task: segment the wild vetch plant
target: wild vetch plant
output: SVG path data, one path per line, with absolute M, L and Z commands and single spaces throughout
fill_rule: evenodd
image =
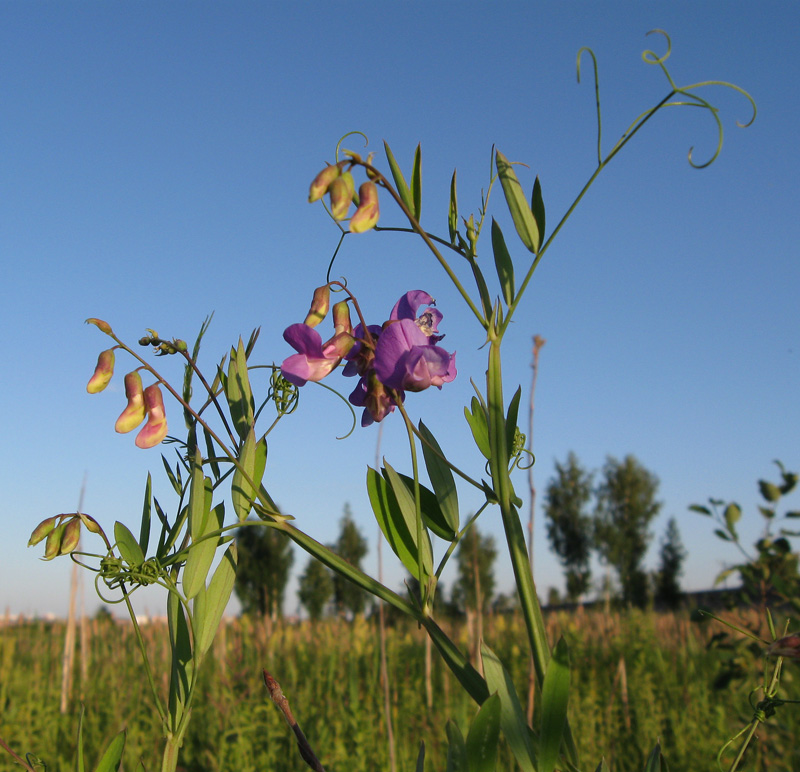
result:
M 663 99 L 637 116 L 609 151 L 603 150 L 597 61 L 589 48 L 578 52 L 578 77 L 584 55 L 592 60 L 597 108 L 597 164 L 572 204 L 547 235 L 542 185 L 537 176 L 529 199 L 510 159 L 493 149 L 493 169 L 477 213 L 464 217 L 459 209 L 454 172 L 445 235 L 436 235 L 421 225 L 421 150 L 417 148 L 408 180 L 386 144 L 387 172 L 373 159 L 337 147 L 334 159 L 311 182 L 309 202 L 322 201 L 339 234 L 333 257 L 340 260 L 346 236 L 378 227 L 379 215 L 398 217 L 388 229 L 416 236 L 455 288 L 476 322 L 474 342 L 486 348 L 486 371 L 464 413 L 484 466 L 470 474 L 449 462 L 447 446 L 436 439 L 423 421 L 412 422 L 405 404 L 430 387 L 443 389 L 458 376 L 455 353 L 442 341 L 447 317 L 433 302 L 437 287 L 418 288 L 411 279 L 396 287 L 397 302 L 379 318 L 365 318 L 359 299 L 359 286 L 331 278 L 332 259 L 304 320 L 286 327 L 284 338 L 295 353 L 283 352 L 281 366 L 255 364 L 256 330 L 246 344 L 240 339 L 213 374 L 203 374 L 196 363 L 206 321 L 193 347 L 150 330 L 138 343 L 158 355 L 184 360 L 183 382 L 171 384 L 144 350 L 121 340 L 107 321 L 88 319 L 113 342 L 101 355 L 87 391 L 102 391 L 113 376 L 115 358 L 126 358 L 126 405 L 114 427 L 121 434 L 138 429 L 136 446 L 151 449 L 166 439 L 180 448 L 176 467 L 161 457 L 178 501 L 170 514 L 153 497 L 148 476 L 138 534 L 118 521 L 107 535 L 95 520 L 80 512 L 51 517 L 36 528 L 29 543 L 45 542 L 45 559 L 68 553 L 95 572 L 98 591 L 127 605 L 139 639 L 144 669 L 164 733 L 162 771 L 174 771 L 191 716 L 199 670 L 213 640 L 234 585 L 238 561 L 232 532 L 243 526 L 274 528 L 334 571 L 420 624 L 458 681 L 479 707 L 465 737 L 453 722 L 447 723 L 448 770 L 494 770 L 501 735 L 524 772 L 581 769 L 568 719 L 569 657 L 565 641 L 549 646 L 526 551 L 513 472 L 525 462 L 524 439 L 517 426 L 521 389 L 508 398 L 502 379 L 502 342 L 543 256 L 597 176 L 661 109 L 688 106 L 706 109 L 716 123 L 719 143 L 710 159 L 688 162 L 699 169 L 715 161 L 722 147 L 722 125 L 716 109 L 701 94 L 708 86 L 724 86 L 743 94 L 755 113 L 754 100 L 738 86 L 714 80 L 678 87 L 666 67 L 671 42 L 663 32 L 667 47 L 664 56 L 645 50 L 642 60 L 662 70 L 669 88 Z M 401 595 L 348 563 L 299 528 L 279 510 L 263 483 L 270 431 L 299 408 L 298 391 L 322 380 L 335 384 L 339 375 L 353 379 L 348 402 L 361 409 L 361 427 L 386 420 L 402 420 L 408 436 L 408 457 L 368 471 L 366 483 L 373 512 L 392 551 L 416 580 L 414 594 Z M 507 670 L 492 650 L 482 645 L 482 674 L 437 623 L 432 611 L 437 585 L 458 542 L 488 506 L 499 510 L 540 695 L 540 721 L 529 727 Z M 166 588 L 171 668 L 166 676 L 154 673 L 131 607 L 130 594 L 150 583 Z M 489 211 L 489 200 L 498 182 L 520 242 L 515 250 Z M 277 682 L 265 673 L 270 693 L 296 733 L 303 759 L 316 770 L 322 767 L 293 719 Z M 464 523 L 457 493 L 465 485 L 479 490 L 485 503 Z M 118 769 L 124 739 L 118 736 L 109 747 L 97 769 Z M 81 526 L 102 539 L 98 553 L 75 552 Z M 254 367 L 267 367 L 271 374 L 267 394 L 255 395 L 249 376 Z M 163 399 L 178 405 L 187 429 L 185 437 L 168 436 L 167 421 L 178 423 Z M 495 276 L 478 243 L 488 229 Z M 660 769 L 662 751 L 656 744 L 646 769 Z M 434 564 L 433 538 L 445 542 L 443 559 Z M 84 769 L 81 743 L 77 769 Z M 416 768 L 423 769 L 424 745 Z

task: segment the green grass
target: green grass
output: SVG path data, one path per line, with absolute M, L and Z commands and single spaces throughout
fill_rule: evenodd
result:
M 281 685 L 302 728 L 328 770 L 386 772 L 389 768 L 376 627 L 370 622 L 278 625 L 270 638 L 261 624 L 241 619 L 227 626 L 213 648 L 202 674 L 191 727 L 184 743 L 181 766 L 188 771 L 304 770 L 284 718 L 268 700 L 260 672 L 267 668 Z M 713 770 L 717 751 L 752 715 L 747 694 L 758 685 L 763 659 L 739 645 L 730 650 L 706 647 L 713 634 L 723 629 L 715 623 L 698 626 L 684 615 L 578 613 L 550 615 L 547 630 L 553 642 L 562 634 L 570 645 L 572 676 L 570 718 L 584 770 L 594 770 L 603 755 L 613 772 L 640 771 L 654 742 L 659 738 L 672 770 Z M 31 751 L 47 762 L 50 771 L 72 770 L 79 703 L 87 705 L 84 730 L 90 765 L 112 735 L 126 727 L 128 735 L 124 767 L 131 770 L 140 757 L 148 770 L 159 769 L 160 733 L 130 627 L 90 622 L 86 681 L 80 679 L 80 654 L 76 660 L 74 695 L 67 715 L 59 712 L 64 625 L 39 623 L 0 628 L 0 736 L 21 755 Z M 434 652 L 432 674 L 433 708 L 426 705 L 422 632 L 405 623 L 389 630 L 388 651 L 398 770 L 413 771 L 420 741 L 426 744 L 426 770 L 445 770 L 444 718 L 451 717 L 464 728 L 475 709 Z M 745 770 L 800 770 L 800 754 L 793 739 L 800 736 L 800 706 L 787 705 L 761 729 Z M 512 674 L 524 703 L 528 668 L 522 622 L 509 616 L 485 620 L 485 636 Z M 166 629 L 157 625 L 143 628 L 161 688 L 165 689 Z M 722 667 L 736 659 L 748 675 L 719 690 L 711 685 Z M 785 664 L 785 698 L 798 697 L 793 663 Z M 10 757 L 0 756 L 0 770 L 16 769 Z M 466 631 L 454 627 L 450 632 L 466 646 Z M 509 755 L 503 754 L 499 769 L 512 769 Z

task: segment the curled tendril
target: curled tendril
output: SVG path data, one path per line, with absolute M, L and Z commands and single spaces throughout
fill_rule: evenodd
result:
M 339 139 L 336 146 L 336 151 L 335 155 L 337 164 L 340 159 L 340 151 L 342 143 L 350 136 L 354 136 L 355 135 L 363 137 L 364 141 L 364 147 L 368 146 L 369 142 L 367 135 L 360 131 L 355 130 L 348 132 Z
M 642 52 L 642 59 L 645 63 L 660 67 L 671 88 L 670 93 L 654 107 L 642 112 L 631 124 L 604 159 L 602 158 L 601 135 L 602 128 L 597 60 L 591 49 L 584 47 L 579 50 L 577 58 L 577 76 L 580 84 L 582 54 L 587 53 L 592 57 L 594 69 L 597 112 L 597 150 L 599 167 L 603 167 L 654 114 L 664 107 L 697 107 L 707 110 L 711 115 L 717 126 L 718 138 L 717 146 L 710 158 L 703 162 L 696 162 L 693 157 L 694 147 L 688 151 L 688 162 L 693 168 L 704 169 L 714 162 L 721 152 L 723 141 L 723 126 L 718 114 L 718 109 L 707 100 L 697 95 L 694 90 L 707 86 L 722 86 L 733 90 L 743 95 L 750 103 L 752 110 L 752 116 L 746 123 L 736 120 L 736 125 L 742 128 L 750 126 L 756 118 L 757 110 L 755 102 L 751 95 L 739 86 L 725 81 L 704 81 L 681 87 L 677 86 L 667 68 L 666 63 L 672 52 L 671 39 L 665 31 L 660 29 L 652 29 L 646 35 L 658 34 L 663 36 L 666 42 L 666 52 L 660 56 L 649 48 Z
M 342 229 L 341 235 L 330 261 L 326 274 L 326 282 L 328 283 L 332 280 L 330 278 L 334 263 L 345 237 L 349 232 Z
M 285 379 L 279 369 L 275 367 L 270 377 L 270 386 L 267 398 L 272 400 L 275 405 L 277 411 L 280 416 L 287 415 L 293 413 L 297 407 L 299 400 L 299 388 Z
M 130 566 L 121 558 L 110 555 L 101 559 L 98 579 L 103 581 L 108 589 L 115 590 L 127 585 L 132 589 L 153 584 L 159 583 L 162 577 L 163 569 L 158 559 L 153 557 L 136 566 Z
M 316 382 L 316 385 L 320 386 L 330 391 L 342 400 L 349 410 L 352 418 L 352 423 L 351 427 L 345 435 L 336 437 L 336 439 L 343 440 L 350 436 L 355 430 L 357 421 L 356 420 L 356 414 L 354 408 L 347 399 L 343 395 L 333 388 L 322 382 Z
M 529 449 L 523 448 L 516 463 L 516 467 L 523 471 L 526 471 L 535 465 L 535 456 Z M 524 456 L 525 461 L 521 461 Z

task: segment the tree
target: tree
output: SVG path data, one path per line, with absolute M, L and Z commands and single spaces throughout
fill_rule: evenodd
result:
M 315 621 L 320 619 L 333 594 L 333 583 L 331 572 L 318 559 L 312 558 L 307 563 L 305 570 L 299 579 L 298 598 L 308 613 L 310 620 Z
M 342 518 L 340 522 L 340 534 L 333 548 L 336 553 L 353 566 L 357 568 L 361 568 L 361 561 L 368 551 L 367 542 L 353 520 L 349 504 L 345 504 Z M 332 577 L 334 602 L 339 614 L 345 615 L 349 612 L 353 617 L 363 611 L 367 599 L 366 592 L 338 573 Z
M 482 536 L 474 524 L 462 538 L 455 555 L 458 567 L 458 576 L 454 584 L 451 596 L 455 605 L 462 611 L 485 611 L 490 608 L 495 588 L 495 580 L 493 566 L 497 553 L 494 538 L 490 535 Z
M 682 595 L 679 579 L 683 572 L 682 566 L 687 554 L 680 537 L 680 533 L 675 518 L 670 518 L 664 535 L 661 541 L 659 568 L 655 576 L 655 589 L 654 600 L 658 605 L 668 609 L 674 609 L 679 606 Z
M 243 613 L 256 613 L 266 617 L 271 623 L 281 616 L 285 590 L 294 558 L 294 554 L 289 538 L 279 531 L 268 527 L 245 526 L 239 529 L 236 534 L 236 541 L 238 552 L 238 565 L 236 575 L 235 592 L 241 603 Z
M 593 538 L 591 516 L 586 512 L 592 493 L 592 476 L 583 469 L 574 453 L 570 453 L 563 465 L 556 462 L 556 476 L 549 481 L 545 494 L 544 513 L 547 523 L 547 536 L 565 571 L 567 599 L 574 603 L 589 589 L 591 576 L 589 564 Z
M 596 492 L 597 499 L 594 534 L 595 543 L 602 560 L 616 570 L 622 593 L 622 599 L 625 604 L 640 607 L 646 606 L 648 596 L 648 577 L 641 565 L 651 538 L 648 526 L 661 509 L 661 502 L 656 501 L 655 497 L 659 482 L 658 478 L 641 465 L 634 456 L 629 455 L 621 462 L 609 456 L 603 469 L 603 478 Z

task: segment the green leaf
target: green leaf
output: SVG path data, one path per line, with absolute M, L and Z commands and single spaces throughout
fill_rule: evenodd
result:
M 466 748 L 468 767 L 469 772 L 494 772 L 496 767 L 500 727 L 501 707 L 500 699 L 497 694 L 492 694 L 482 705 L 474 718 L 470 727 L 466 741 Z
M 198 538 L 204 527 L 210 505 L 206 508 L 206 478 L 204 477 L 202 465 L 203 460 L 199 449 L 195 447 L 195 453 L 190 462 L 190 471 L 188 513 L 189 531 L 192 538 Z
M 411 196 L 414 204 L 413 213 L 418 222 L 421 216 L 421 146 L 419 143 L 415 151 L 411 181 Z
M 469 772 L 466 745 L 462 733 L 455 723 L 451 718 L 446 725 L 446 733 L 448 740 L 448 747 L 446 772 Z
M 492 218 L 491 237 L 496 269 L 503 297 L 509 307 L 513 301 L 515 293 L 514 272 L 514 267 L 501 230 L 494 218 Z
M 533 253 L 538 253 L 540 242 L 540 234 L 535 218 L 527 202 L 518 179 L 510 162 L 502 153 L 496 150 L 496 166 L 508 207 L 518 234 L 526 248 Z
M 203 435 L 205 439 L 206 451 L 207 458 L 215 480 L 218 481 L 220 477 L 220 470 L 219 463 L 214 458 L 216 454 L 214 449 L 213 440 L 210 434 L 206 431 L 205 427 L 202 427 Z
M 424 772 L 425 746 L 424 741 L 421 741 L 416 764 L 416 772 Z
M 800 511 L 792 510 L 794 511 L 789 511 L 784 514 L 784 517 L 789 518 L 800 518 Z
M 114 533 L 116 544 L 122 558 L 129 566 L 134 567 L 140 566 L 144 563 L 145 559 L 143 552 L 135 538 L 128 528 L 122 523 L 118 521 L 114 526 Z
M 420 483 L 420 497 L 421 511 L 424 524 L 438 537 L 451 542 L 455 539 L 457 533 L 452 530 L 445 519 L 435 493 Z M 400 473 L 399 476 L 405 484 L 412 499 L 414 494 L 414 480 L 410 476 Z
M 458 214 L 458 210 L 456 186 L 456 172 L 455 169 L 451 180 L 449 208 L 448 213 L 448 225 L 451 244 L 455 245 L 457 240 Z
M 151 523 L 152 501 L 152 483 L 150 474 L 148 472 L 143 505 L 142 520 L 140 530 L 140 534 L 138 543 L 143 553 L 146 554 L 149 546 Z
M 427 471 L 447 527 L 453 534 L 457 533 L 459 526 L 459 511 L 457 490 L 451 467 L 443 460 L 444 453 L 433 435 L 420 419 L 419 430 L 425 441 L 421 444 Z
M 247 519 L 258 492 L 265 469 L 267 457 L 267 446 L 265 437 L 257 442 L 254 429 L 252 426 L 243 445 L 239 457 L 239 464 L 235 469 L 232 481 L 231 496 L 234 510 L 240 522 Z M 252 481 L 252 485 L 246 480 L 247 476 Z
M 491 450 L 489 442 L 488 423 L 485 409 L 477 398 L 473 397 L 471 401 L 471 410 L 465 406 L 464 410 L 466 419 L 469 425 L 477 447 L 484 457 L 489 459 L 491 454 Z
M 501 726 L 507 742 L 523 772 L 536 772 L 536 762 L 526 718 L 515 690 L 511 677 L 498 658 L 488 646 L 481 644 L 481 651 L 486 681 L 489 691 L 498 695 L 501 705 Z
M 126 737 L 124 730 L 117 734 L 109 744 L 95 769 L 95 772 L 114 772 L 120 768 Z
M 224 521 L 224 503 L 222 502 L 210 511 L 205 523 L 206 527 L 198 537 L 193 537 L 194 542 L 190 547 L 183 574 L 183 587 L 186 597 L 190 599 L 196 596 L 204 586 L 219 543 L 219 538 L 209 538 L 202 541 L 197 541 L 198 539 L 221 529 Z M 207 482 L 207 500 L 210 508 L 212 494 L 210 478 L 206 478 Z
M 213 641 L 234 586 L 236 576 L 237 552 L 235 543 L 231 543 L 225 552 L 221 561 L 214 572 L 207 588 L 203 587 L 194 599 L 193 614 L 195 630 L 197 637 L 195 648 L 197 657 L 203 657 Z
M 534 185 L 532 193 L 531 209 L 537 225 L 540 241 L 544 239 L 545 231 L 545 211 L 540 180 L 538 174 L 535 179 Z
M 720 539 L 727 541 L 733 541 L 730 535 L 721 529 L 715 529 L 714 532 Z
M 539 743 L 538 772 L 552 772 L 557 764 L 561 745 L 564 727 L 566 723 L 570 680 L 568 646 L 562 637 L 557 644 L 549 661 L 542 688 L 541 709 L 542 713 Z
M 192 658 L 191 639 L 184 609 L 176 592 L 169 592 L 167 600 L 167 609 L 168 627 L 172 657 L 169 693 L 169 711 L 171 728 L 176 728 L 183 714 L 183 710 L 188 696 L 192 664 Z
M 162 462 L 164 466 L 166 473 L 171 484 L 177 495 L 180 496 L 182 492 L 182 488 L 171 468 L 167 460 L 163 454 L 161 454 Z
M 688 507 L 689 510 L 706 516 L 712 516 L 712 512 L 705 506 L 693 504 Z
M 510 458 L 513 452 L 514 441 L 518 424 L 518 414 L 521 396 L 521 387 L 518 388 L 510 401 L 506 421 L 506 432 L 507 452 Z
M 481 300 L 481 305 L 485 319 L 490 319 L 492 315 L 492 305 L 491 300 L 486 282 L 482 272 L 474 256 L 467 246 L 466 258 L 472 270 L 476 285 L 478 289 Z
M 648 759 L 643 772 L 668 772 L 669 770 L 668 766 L 661 752 L 660 743 L 656 743 Z
M 496 220 L 492 216 L 492 250 L 494 253 L 494 264 L 497 271 L 497 277 L 500 282 L 500 288 L 507 306 L 510 306 L 514 299 L 514 264 L 511 259 L 505 239 Z
M 367 491 L 375 517 L 390 547 L 412 576 L 419 576 L 415 539 L 410 532 L 390 485 L 376 470 L 368 467 L 367 476 Z
M 388 463 L 384 462 L 383 476 L 390 485 L 412 539 L 415 549 L 415 561 L 420 559 L 425 577 L 429 577 L 433 572 L 432 548 L 429 535 L 423 523 L 422 534 L 422 545 L 417 544 L 417 514 L 413 491 L 413 482 L 411 492 L 400 476 Z
M 777 502 L 781 497 L 781 491 L 779 487 L 772 483 L 760 479 L 758 482 L 760 493 L 765 500 L 769 502 Z
M 229 365 L 227 377 L 224 381 L 225 392 L 235 429 L 243 441 L 246 437 L 254 423 L 254 401 L 249 380 L 246 354 L 243 342 L 240 337 L 237 350 L 231 349 Z
M 414 215 L 415 207 L 413 198 L 400 168 L 396 161 L 394 156 L 387 143 L 384 140 L 384 146 L 387 158 L 397 191 L 401 199 L 410 212 Z
M 727 526 L 731 534 L 735 535 L 735 524 L 741 519 L 741 509 L 737 504 L 731 503 L 726 508 L 724 512 L 724 518 Z
M 601 759 L 601 761 L 598 766 L 595 772 L 609 772 L 609 769 L 604 759 Z

